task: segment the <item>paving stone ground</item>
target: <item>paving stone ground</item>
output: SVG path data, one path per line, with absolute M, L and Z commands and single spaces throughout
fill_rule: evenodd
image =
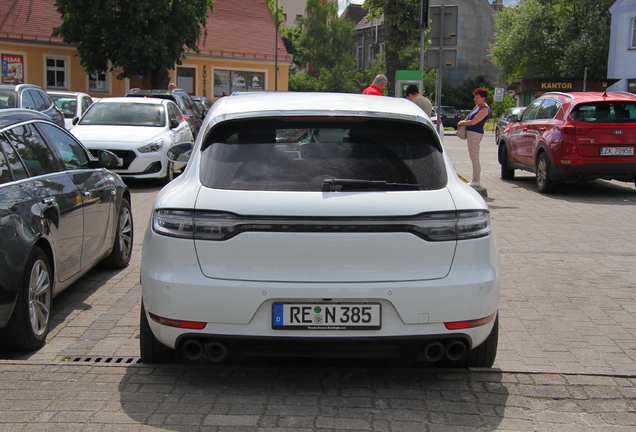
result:
M 0 431 L 393 431 L 636 431 L 636 189 L 632 183 L 597 181 L 563 185 L 553 196 L 537 193 L 533 174 L 517 172 L 516 180 L 501 181 L 493 134 L 487 133 L 482 142 L 482 184 L 486 189 L 500 252 L 502 271 L 499 350 L 494 369 L 465 370 L 421 369 L 397 362 L 299 361 L 189 366 L 151 366 L 138 363 L 140 293 L 139 276 L 141 244 L 153 199 L 160 187 L 150 182 L 131 182 L 136 233 L 133 259 L 129 267 L 119 271 L 93 270 L 54 300 L 53 328 L 44 348 L 33 354 L 0 353 Z M 465 143 L 446 131 L 444 143 L 459 176 L 469 180 L 471 168 Z

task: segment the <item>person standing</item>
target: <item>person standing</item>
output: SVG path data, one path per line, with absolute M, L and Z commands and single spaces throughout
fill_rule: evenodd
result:
M 419 90 L 416 85 L 408 85 L 405 91 L 406 93 L 406 97 L 417 105 L 430 117 L 432 113 L 432 109 L 433 109 L 431 101 L 427 98 L 423 96 L 419 93 Z
M 389 81 L 385 75 L 380 74 L 375 77 L 373 82 L 370 86 L 363 90 L 362 94 L 378 95 L 383 96 L 383 91 Z
M 480 183 L 481 167 L 479 157 L 480 143 L 484 135 L 484 125 L 491 115 L 491 110 L 486 102 L 488 94 L 487 90 L 483 88 L 478 88 L 473 91 L 474 99 L 476 105 L 471 112 L 466 120 L 463 120 L 457 123 L 458 128 L 462 126 L 466 126 L 467 134 L 467 144 L 472 166 L 472 180 L 469 185 L 476 188 L 481 187 Z

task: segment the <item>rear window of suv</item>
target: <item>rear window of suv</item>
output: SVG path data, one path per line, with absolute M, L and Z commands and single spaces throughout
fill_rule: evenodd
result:
M 605 101 L 600 102 L 579 104 L 573 108 L 570 115 L 574 120 L 591 123 L 609 123 L 636 122 L 636 102 L 624 101 L 619 102 Z
M 218 189 L 272 191 L 355 191 L 434 190 L 446 187 L 447 177 L 441 147 L 431 131 L 419 124 L 381 119 L 370 120 L 353 118 L 347 120 L 294 118 L 283 120 L 278 119 L 240 120 L 227 122 L 218 126 L 207 136 L 202 152 L 201 180 L 204 186 Z

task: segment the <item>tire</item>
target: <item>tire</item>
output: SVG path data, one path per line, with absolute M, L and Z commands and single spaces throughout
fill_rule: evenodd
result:
M 157 340 L 152 331 L 149 324 L 144 305 L 142 300 L 141 310 L 140 327 L 140 346 L 141 362 L 145 364 L 172 364 L 180 362 L 180 357 L 177 351 L 166 346 Z
M 485 341 L 481 344 L 467 352 L 465 356 L 456 362 L 449 362 L 448 366 L 456 368 L 489 368 L 493 366 L 496 356 L 498 344 L 498 331 L 499 327 L 497 314 L 491 332 Z
M 500 145 L 500 150 L 501 178 L 504 180 L 513 180 L 515 177 L 515 169 L 510 167 L 510 162 L 507 147 L 504 143 Z
M 545 153 L 541 153 L 537 158 L 536 167 L 536 183 L 538 191 L 543 194 L 548 194 L 553 193 L 556 189 L 558 184 L 555 180 L 551 179 L 551 172 L 550 163 Z
M 48 259 L 42 249 L 35 247 L 28 258 L 26 267 L 19 281 L 17 299 L 13 313 L 6 327 L 0 330 L 0 343 L 3 349 L 22 351 L 31 351 L 39 349 L 44 345 L 50 328 L 53 286 L 53 276 Z
M 131 258 L 133 245 L 134 233 L 133 221 L 130 204 L 127 199 L 122 198 L 122 200 L 119 212 L 114 244 L 110 255 L 104 259 L 103 264 L 108 267 L 113 268 L 125 268 L 129 263 Z
M 170 161 L 168 163 L 166 175 L 161 180 L 164 185 L 166 185 L 172 181 L 175 177 L 174 162 Z

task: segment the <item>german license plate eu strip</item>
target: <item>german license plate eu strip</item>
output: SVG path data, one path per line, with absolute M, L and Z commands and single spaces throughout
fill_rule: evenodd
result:
M 337 331 L 348 330 L 381 330 L 381 305 L 377 303 L 274 303 L 272 309 L 272 328 L 280 330 L 333 330 Z

